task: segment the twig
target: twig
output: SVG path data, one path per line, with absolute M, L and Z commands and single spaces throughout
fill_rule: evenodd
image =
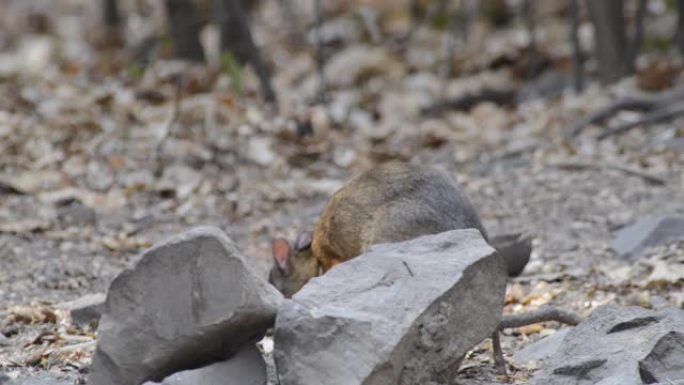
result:
M 656 108 L 657 103 L 653 101 L 649 100 L 633 98 L 627 98 L 618 100 L 602 108 L 590 113 L 570 126 L 565 131 L 567 136 L 571 138 L 577 137 L 586 126 L 599 123 L 620 111 L 625 110 L 634 110 L 649 111 Z
M 96 340 L 88 341 L 76 344 L 64 346 L 47 352 L 48 353 L 64 353 L 74 351 L 90 349 L 96 347 Z
M 494 361 L 498 374 L 504 376 L 508 377 L 506 366 L 506 363 L 501 345 L 500 340 L 499 330 L 496 330 L 493 334 L 491 338 L 492 339 L 493 357 Z
M 554 321 L 574 326 L 582 322 L 582 318 L 576 313 L 552 307 L 545 307 L 532 311 L 519 314 L 509 315 L 503 316 L 499 326 L 499 330 L 510 328 L 514 328 L 544 322 Z
M 598 140 L 602 140 L 610 136 L 621 134 L 626 132 L 634 128 L 645 125 L 654 124 L 670 120 L 682 115 L 684 115 L 684 104 L 680 103 L 662 108 L 651 113 L 647 114 L 637 121 L 631 122 L 611 128 L 601 134 L 597 138 Z
M 620 171 L 630 175 L 639 177 L 652 184 L 664 186 L 667 183 L 665 179 L 645 172 L 641 170 L 639 170 L 622 165 L 613 163 L 594 163 L 575 161 L 567 161 L 553 164 L 549 166 L 567 170 L 582 170 L 591 169 L 595 170 L 610 169 Z

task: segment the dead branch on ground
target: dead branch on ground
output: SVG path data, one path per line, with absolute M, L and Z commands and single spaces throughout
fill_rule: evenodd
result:
M 519 314 L 507 315 L 503 316 L 499 326 L 499 330 L 511 328 L 515 328 L 529 325 L 537 323 L 554 321 L 569 325 L 576 325 L 582 322 L 582 318 L 577 314 L 573 312 L 552 307 L 544 307 L 537 310 L 527 312 Z
M 639 177 L 652 184 L 662 186 L 666 185 L 666 180 L 663 178 L 634 168 L 619 164 L 613 163 L 595 163 L 575 161 L 567 161 L 552 164 L 551 167 L 555 167 L 560 169 L 576 171 L 579 170 L 602 170 L 607 169 L 620 171 L 626 174 Z
M 642 119 L 622 126 L 610 128 L 598 138 L 603 139 L 609 136 L 623 133 L 635 127 L 647 124 L 652 124 L 656 122 L 661 122 L 678 116 L 683 113 L 681 103 L 684 99 L 684 85 L 680 87 L 654 95 L 639 97 L 626 97 L 615 101 L 602 108 L 588 114 L 583 118 L 570 125 L 565 129 L 566 135 L 570 138 L 574 138 L 580 135 L 584 128 L 593 124 L 599 124 L 623 110 L 632 111 L 640 111 L 648 113 Z

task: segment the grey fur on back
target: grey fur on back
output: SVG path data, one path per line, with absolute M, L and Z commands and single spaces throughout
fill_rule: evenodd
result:
M 399 180 L 389 183 L 381 190 L 387 193 L 385 202 L 375 211 L 370 231 L 363 235 L 365 248 L 373 244 L 408 240 L 422 235 L 439 233 L 455 229 L 476 228 L 481 232 L 486 241 L 488 237 L 482 225 L 477 211 L 460 187 L 454 177 L 447 172 L 436 168 L 412 166 L 406 165 L 408 172 Z

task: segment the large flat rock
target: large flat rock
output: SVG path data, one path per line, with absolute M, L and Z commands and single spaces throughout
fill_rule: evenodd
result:
M 543 361 L 554 355 L 555 353 L 563 343 L 563 340 L 572 329 L 567 328 L 565 329 L 559 330 L 553 334 L 526 346 L 513 354 L 513 360 L 521 365 L 532 361 Z
M 99 326 L 97 347 L 92 364 L 88 385 L 139 385 L 146 381 L 160 381 L 172 373 L 201 366 L 228 358 L 247 342 L 260 338 L 273 323 L 277 308 L 282 303 L 282 296 L 278 291 L 248 269 L 233 243 L 219 229 L 211 227 L 199 227 L 182 234 L 145 252 L 133 269 L 127 270 L 114 279 L 109 289 Z
M 597 384 L 633 385 L 650 384 L 684 379 L 684 310 L 673 308 L 657 311 L 653 311 L 638 307 L 621 307 L 614 305 L 608 305 L 596 309 L 589 318 L 569 332 L 558 349 L 544 364 L 544 368 L 533 377 L 532 383 L 538 385 L 574 385 Z
M 312 280 L 279 310 L 276 322 L 274 354 L 281 385 L 353 385 L 396 384 L 407 385 L 424 384 L 430 381 L 446 383 L 454 373 L 466 352 L 493 333 L 500 320 L 507 277 L 506 267 L 500 255 L 484 241 L 479 231 L 470 229 L 425 236 L 406 242 L 373 246 L 367 253 L 337 266 L 324 275 Z

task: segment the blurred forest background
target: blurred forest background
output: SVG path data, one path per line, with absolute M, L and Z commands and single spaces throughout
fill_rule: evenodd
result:
M 612 301 L 649 307 L 665 303 L 682 307 L 682 245 L 653 250 L 638 263 L 614 257 L 609 246 L 616 230 L 643 218 L 684 212 L 684 91 L 682 75 L 684 47 L 684 1 L 452 0 L 0 0 L 0 338 L 0 367 L 26 371 L 77 371 L 88 366 L 92 346 L 72 347 L 93 338 L 93 331 L 65 325 L 58 304 L 86 294 L 104 291 L 111 279 L 151 244 L 196 224 L 215 224 L 226 230 L 264 277 L 270 265 L 270 239 L 276 235 L 293 239 L 297 230 L 312 227 L 328 197 L 353 174 L 390 160 L 440 165 L 455 173 L 480 211 L 490 234 L 521 231 L 534 235 L 535 250 L 525 275 L 508 288 L 507 312 L 549 303 L 586 314 L 598 305 Z M 505 350 L 552 332 L 547 324 L 509 332 L 503 340 Z M 463 370 L 475 371 L 491 358 L 476 353 Z M 513 378 L 523 382 L 528 374 L 523 367 Z

